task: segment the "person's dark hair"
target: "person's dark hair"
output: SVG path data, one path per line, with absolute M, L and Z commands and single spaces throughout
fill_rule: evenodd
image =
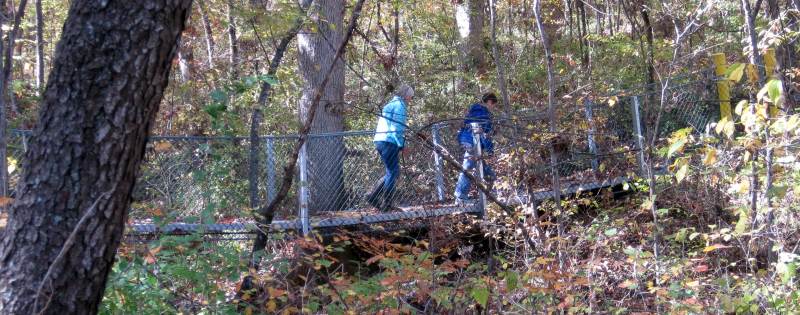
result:
M 498 100 L 495 94 L 490 92 L 488 93 L 483 94 L 482 98 L 482 102 L 485 103 L 486 103 L 491 100 L 492 102 L 493 100 L 496 104 L 498 101 Z

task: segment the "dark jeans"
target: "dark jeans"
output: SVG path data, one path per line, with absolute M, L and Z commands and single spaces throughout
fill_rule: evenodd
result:
M 382 181 L 377 183 L 368 197 L 368 202 L 372 205 L 381 208 L 392 206 L 394 195 L 396 181 L 400 172 L 399 157 L 400 149 L 395 143 L 380 141 L 375 143 L 377 151 L 385 167 L 385 174 Z

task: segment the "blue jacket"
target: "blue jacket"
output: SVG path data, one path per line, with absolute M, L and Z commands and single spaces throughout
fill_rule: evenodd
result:
M 406 104 L 404 100 L 398 96 L 395 96 L 383 107 L 381 115 L 378 120 L 373 141 L 376 142 L 383 141 L 393 143 L 402 148 L 404 145 L 404 132 L 406 128 L 407 117 L 406 110 Z
M 474 122 L 480 122 L 483 129 L 484 135 L 481 140 L 482 150 L 487 153 L 493 153 L 493 143 L 490 138 L 485 135 L 488 134 L 492 131 L 492 114 L 489 109 L 480 103 L 474 103 L 470 108 L 464 120 L 464 125 L 459 132 L 458 137 L 459 143 L 463 146 L 473 146 L 473 138 L 470 124 Z

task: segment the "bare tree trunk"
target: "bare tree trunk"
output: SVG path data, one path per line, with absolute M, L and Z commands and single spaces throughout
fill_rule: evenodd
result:
M 344 93 L 344 61 L 335 57 L 335 48 L 340 46 L 344 37 L 342 24 L 345 7 L 337 0 L 321 0 L 314 2 L 310 9 L 316 32 L 301 32 L 298 36 L 299 70 L 304 82 L 303 95 L 299 103 L 300 121 L 308 121 L 315 92 L 325 78 L 320 69 L 333 68 L 332 72 L 311 126 L 311 134 L 343 131 L 344 127 L 342 113 L 344 109 L 343 99 Z M 309 209 L 311 213 L 322 211 L 334 211 L 341 208 L 344 194 L 343 169 L 344 145 L 342 137 L 309 138 L 306 150 L 308 159 L 309 197 Z
M 15 44 L 15 39 L 27 2 L 26 0 L 22 0 L 15 16 L 13 28 L 9 34 L 7 43 L 2 43 L 2 31 L 0 31 L 0 50 L 6 58 L 3 61 L 3 75 L 0 79 L 0 112 L 0 130 L 0 162 L 0 195 L 7 196 L 9 191 L 9 181 L 7 168 L 7 145 L 8 141 L 6 133 L 7 123 L 7 114 L 9 109 L 13 112 L 17 112 L 16 104 L 12 90 L 9 86 L 11 81 L 11 74 L 13 63 L 13 51 Z M 2 9 L 6 8 L 5 0 L 2 0 Z M 12 100 L 8 104 L 6 100 Z M 2 22 L 6 22 L 4 17 Z
M 582 0 L 576 0 L 577 12 L 579 15 L 578 26 L 580 45 L 581 60 L 584 67 L 588 67 L 589 63 L 589 57 L 586 38 L 588 34 L 588 28 L 586 18 L 586 14 L 585 5 Z
M 106 1 L 74 0 L 71 4 L 43 100 L 38 122 L 28 150 L 18 196 L 13 206 L 0 248 L 0 309 L 7 314 L 95 314 L 101 301 L 107 278 L 123 233 L 136 174 L 144 155 L 145 143 L 161 101 L 178 40 L 190 11 L 191 0 L 133 1 Z
M 41 0 L 35 0 L 36 20 L 36 85 L 37 95 L 41 94 L 41 92 L 44 86 L 44 48 L 43 27 L 44 27 L 42 7 Z
M 263 113 L 262 109 L 267 106 L 270 96 L 272 85 L 268 82 L 263 82 L 259 94 L 257 101 L 253 108 L 251 116 L 251 120 L 250 141 L 251 141 L 249 174 L 250 202 L 253 209 L 259 209 L 260 203 L 258 192 L 258 178 L 260 161 L 258 152 L 261 144 L 258 134 L 263 117 Z M 297 35 L 305 19 L 307 10 L 311 2 L 310 0 L 305 0 L 300 3 L 301 10 L 300 15 L 295 21 L 293 26 L 281 39 L 277 46 L 268 68 L 267 75 L 274 76 L 290 43 Z M 254 252 L 264 248 L 262 247 L 258 249 L 254 249 Z M 272 222 L 261 222 L 266 225 Z
M 757 34 L 755 28 L 755 15 L 758 9 L 752 10 L 749 0 L 740 0 L 741 8 L 746 24 L 749 36 L 749 42 L 751 51 L 750 62 L 756 66 L 756 72 L 758 79 L 759 87 L 764 85 L 763 68 L 763 64 L 757 45 Z M 753 173 L 750 186 L 751 192 L 751 201 L 750 210 L 754 227 L 757 221 L 758 203 L 758 195 L 760 191 L 760 184 L 757 171 L 758 151 L 756 150 L 752 155 L 751 162 L 753 166 Z M 757 0 L 757 4 L 760 6 L 762 0 Z M 768 150 L 768 159 L 771 157 Z
M 491 39 L 492 49 L 498 77 L 498 86 L 501 92 L 503 103 L 503 107 L 506 114 L 511 115 L 512 110 L 508 95 L 505 78 L 505 74 L 503 61 L 500 55 L 499 48 L 496 39 L 496 17 L 495 4 L 494 0 L 490 0 L 490 17 Z
M 544 26 L 541 11 L 541 0 L 534 0 L 534 11 L 537 27 L 539 31 L 545 55 L 545 59 L 548 79 L 548 106 L 549 130 L 552 136 L 556 135 L 557 129 L 555 94 L 555 82 L 550 42 Z M 556 155 L 554 144 L 554 140 L 551 140 L 549 144 L 551 170 L 552 176 L 552 188 L 554 195 L 555 206 L 558 213 L 561 213 L 561 196 L 560 177 L 558 171 L 558 159 Z M 562 237 L 564 230 L 563 214 L 559 214 L 557 219 L 558 227 L 558 237 Z M 559 250 L 559 255 L 560 261 L 562 260 L 561 251 Z M 561 242 L 559 242 L 559 248 L 561 248 Z
M 199 11 L 200 11 L 202 24 L 204 29 L 204 34 L 206 46 L 207 60 L 209 68 L 212 69 L 214 68 L 214 50 L 215 44 L 213 38 L 212 28 L 211 27 L 209 18 L 205 8 L 205 1 L 201 0 L 197 0 L 198 2 L 197 6 Z
M 188 38 L 183 37 L 181 41 L 178 45 L 178 54 L 179 68 L 181 83 L 185 83 L 191 81 L 194 76 L 194 56 L 192 47 L 190 43 L 186 40 Z
M 646 59 L 647 57 L 647 85 L 646 90 L 647 94 L 645 108 L 650 108 L 650 104 L 655 104 L 655 99 L 656 77 L 654 55 L 654 37 L 652 24 L 649 16 L 649 12 L 647 6 L 642 6 L 640 13 L 644 24 L 645 37 L 647 46 Z M 653 114 L 650 110 L 648 120 L 653 119 Z
M 232 11 L 233 9 L 233 0 L 227 0 L 227 8 L 226 13 L 228 21 L 229 54 L 230 60 L 230 74 L 233 79 L 237 78 L 239 73 L 238 69 L 239 65 L 239 49 L 237 41 L 236 26 Z
M 5 59 L 3 67 L 3 82 L 0 86 L 0 97 L 4 100 L 8 97 L 12 112 L 17 113 L 18 111 L 17 104 L 11 88 L 9 88 L 12 79 L 13 61 L 13 55 L 16 41 L 16 37 L 19 31 L 21 21 L 24 16 L 25 8 L 26 10 L 27 0 L 20 0 L 18 9 L 15 12 L 13 28 L 8 35 L 8 41 L 5 52 Z M 6 107 L 3 103 L 0 107 Z

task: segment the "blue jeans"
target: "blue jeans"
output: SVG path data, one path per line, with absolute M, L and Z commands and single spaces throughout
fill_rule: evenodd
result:
M 455 197 L 459 199 L 467 199 L 471 188 L 471 184 L 470 180 L 463 171 L 459 176 L 458 180 L 456 184 Z M 471 147 L 465 147 L 464 159 L 462 165 L 462 170 L 471 171 L 477 168 L 478 164 L 477 160 L 473 159 L 474 154 Z M 484 173 L 484 179 L 488 182 L 492 182 L 496 176 L 496 175 L 490 165 L 484 161 L 483 167 Z M 475 175 L 476 179 L 479 176 L 476 170 Z
M 385 167 L 385 174 L 383 178 L 383 182 L 376 186 L 369 195 L 368 200 L 371 204 L 382 206 L 391 206 L 393 199 L 396 181 L 400 173 L 399 154 L 401 149 L 394 143 L 382 141 L 375 142 L 376 149 Z M 383 200 L 383 205 L 379 204 Z

